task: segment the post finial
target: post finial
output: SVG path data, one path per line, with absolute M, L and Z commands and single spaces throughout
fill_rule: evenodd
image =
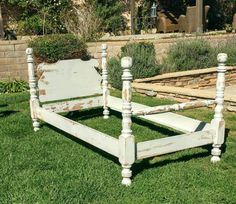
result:
M 26 51 L 27 56 L 28 55 L 32 55 L 33 53 L 33 49 L 31 48 L 27 48 Z
M 217 56 L 217 61 L 220 63 L 225 63 L 227 61 L 228 55 L 225 53 L 219 53 Z
M 102 44 L 101 47 L 102 50 L 106 50 L 107 48 L 107 44 Z
M 123 69 L 128 68 L 132 67 L 133 61 L 132 63 L 132 58 L 130 57 L 123 57 L 121 60 L 121 64 L 122 68 L 125 68 Z

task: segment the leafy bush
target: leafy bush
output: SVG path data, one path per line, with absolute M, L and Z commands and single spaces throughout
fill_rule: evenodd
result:
M 101 20 L 101 24 L 102 24 L 100 27 L 102 31 L 109 32 L 113 32 L 114 34 L 118 34 L 118 32 L 125 29 L 125 22 L 124 18 L 122 14 L 125 10 L 125 6 L 124 1 L 110 0 L 86 0 L 84 1 L 86 6 L 89 5 L 93 8 L 93 11 L 92 11 L 97 18 Z
M 28 90 L 28 83 L 24 81 L 20 80 L 15 80 L 11 81 L 0 81 L 0 93 L 14 93 L 23 92 L 27 90 Z
M 225 42 L 220 44 L 218 49 L 216 49 L 216 56 L 217 54 L 217 53 L 224 52 L 222 53 L 227 53 L 228 55 L 227 65 L 236 65 L 236 40 L 235 38 L 231 38 L 229 39 Z
M 121 48 L 121 55 L 117 58 L 111 58 L 108 62 L 108 68 L 110 80 L 111 85 L 115 88 L 121 89 L 122 87 L 122 83 L 121 78 L 122 72 L 120 62 L 121 58 L 125 56 L 129 56 L 133 58 L 133 65 L 131 68 L 131 72 L 133 76 L 134 79 L 141 78 L 150 77 L 155 75 L 159 73 L 159 66 L 157 65 L 154 45 L 151 43 L 145 43 L 141 42 L 143 43 L 136 43 L 128 44 L 125 46 Z
M 38 62 L 47 62 L 51 63 L 55 62 L 59 60 L 68 59 L 80 58 L 84 60 L 88 60 L 89 56 L 87 52 L 87 47 L 84 41 L 75 36 L 71 34 L 66 34 L 64 35 L 51 35 L 40 37 L 39 37 L 35 39 L 29 43 L 29 47 L 32 47 L 34 51 L 34 54 Z
M 31 1 L 27 0 L 2 0 L 0 3 L 2 7 L 4 7 L 10 17 L 9 21 L 7 26 L 11 26 L 9 24 L 13 18 L 16 22 L 13 24 L 18 26 L 14 29 L 17 29 L 17 34 L 26 35 L 32 34 L 37 35 L 45 34 L 60 33 L 65 33 L 66 30 L 61 20 L 61 14 L 68 12 L 71 8 L 73 3 L 72 1 L 64 0 L 37 1 L 35 0 Z
M 168 53 L 167 51 L 167 56 L 164 60 L 161 70 L 162 73 L 169 72 L 181 71 L 208 67 L 215 66 L 217 65 L 216 56 L 214 49 L 211 46 L 208 41 L 206 41 L 201 39 L 199 40 L 180 41 L 170 47 Z

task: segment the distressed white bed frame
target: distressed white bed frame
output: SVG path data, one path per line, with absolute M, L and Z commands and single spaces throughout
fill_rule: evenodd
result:
M 209 144 L 213 144 L 212 155 L 211 161 L 214 163 L 220 160 L 221 151 L 220 148 L 224 141 L 225 129 L 225 124 L 222 113 L 223 109 L 225 81 L 225 63 L 227 59 L 227 55 L 222 53 L 217 56 L 219 64 L 217 69 L 216 100 L 197 101 L 178 104 L 153 107 L 149 107 L 138 103 L 131 103 L 131 86 L 132 76 L 130 70 L 133 60 L 129 57 L 122 58 L 121 63 L 123 70 L 122 78 L 123 82 L 122 99 L 110 96 L 108 88 L 107 53 L 107 47 L 103 43 L 102 48 L 102 79 L 93 67 L 98 65 L 96 60 L 86 61 L 76 60 L 72 60 L 68 62 L 62 61 L 55 64 L 39 66 L 43 73 L 37 83 L 35 75 L 34 61 L 32 55 L 33 51 L 30 47 L 26 50 L 29 76 L 31 116 L 32 117 L 33 125 L 35 131 L 39 130 L 40 126 L 39 120 L 44 121 L 118 158 L 122 166 L 122 184 L 130 186 L 132 173 L 131 168 L 132 164 L 137 160 L 165 154 Z M 117 139 L 108 135 L 57 114 L 58 113 L 80 110 L 99 106 L 103 106 L 104 119 L 109 119 L 109 108 L 123 113 L 121 136 Z M 131 127 L 132 122 L 131 117 L 133 115 L 160 124 L 164 125 L 183 132 L 183 134 L 175 136 L 136 143 Z M 210 105 L 216 104 L 214 117 L 210 123 L 205 123 L 201 121 L 169 112 L 173 111 L 201 107 Z M 69 99 L 87 96 L 87 98 L 82 98 L 71 100 Z M 66 101 L 58 102 L 51 101 L 67 99 Z M 51 102 L 42 106 L 41 102 Z

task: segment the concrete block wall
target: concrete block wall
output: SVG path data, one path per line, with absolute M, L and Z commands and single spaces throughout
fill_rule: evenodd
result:
M 25 41 L 0 41 L 0 80 L 9 80 L 18 79 L 27 80 L 27 67 L 25 51 L 27 47 L 27 42 Z

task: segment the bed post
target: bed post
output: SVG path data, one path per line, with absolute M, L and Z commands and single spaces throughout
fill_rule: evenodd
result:
M 123 169 L 121 173 L 123 178 L 122 180 L 122 184 L 127 186 L 131 185 L 131 178 L 132 174 L 131 167 L 135 160 L 135 140 L 133 134 L 132 136 L 131 123 L 132 125 L 131 117 L 132 113 L 131 112 L 131 99 L 132 95 L 131 86 L 132 76 L 130 70 L 130 69 L 132 65 L 132 58 L 130 57 L 125 57 L 121 59 L 121 65 L 123 69 L 122 82 L 123 80 L 122 97 L 122 102 L 123 100 L 122 109 L 122 130 L 121 134 L 119 138 L 119 160 L 121 164 Z
M 28 72 L 29 81 L 30 93 L 30 102 L 31 116 L 33 123 L 34 131 L 38 131 L 40 126 L 39 120 L 37 118 L 35 114 L 35 110 L 38 106 L 39 108 L 39 100 L 37 94 L 37 83 L 35 75 L 34 63 L 33 54 L 33 49 L 31 48 L 27 48 L 26 51 L 27 56 Z
M 107 46 L 106 44 L 102 44 L 102 76 L 103 82 L 102 80 L 103 97 L 103 110 L 104 108 L 103 115 L 104 115 L 103 117 L 104 119 L 108 119 L 109 118 L 108 101 L 109 90 L 108 89 L 108 79 L 107 62 Z
M 217 76 L 216 91 L 216 104 L 214 118 L 211 122 L 212 127 L 216 130 L 216 133 L 213 142 L 213 148 L 211 152 L 212 156 L 211 161 L 213 163 L 220 161 L 220 158 L 221 152 L 220 148 L 224 141 L 225 131 L 225 122 L 223 118 L 223 112 L 222 114 L 223 108 L 224 99 L 225 81 L 225 74 L 226 70 L 225 63 L 227 60 L 227 54 L 223 53 L 219 53 L 217 57 L 218 63 L 217 72 L 218 72 Z

